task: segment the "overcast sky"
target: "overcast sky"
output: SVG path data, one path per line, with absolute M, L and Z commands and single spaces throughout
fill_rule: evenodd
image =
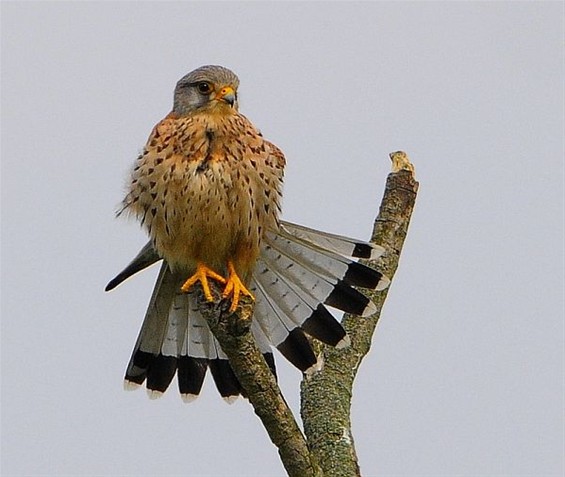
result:
M 563 473 L 564 336 L 563 315 L 563 214 L 564 104 L 563 6 L 562 2 L 481 3 L 54 3 L 2 2 L 2 475 L 207 476 L 284 476 L 277 454 L 247 400 L 229 406 L 222 401 L 208 376 L 200 399 L 186 406 L 173 386 L 160 401 L 150 401 L 143 390 L 123 392 L 122 379 L 157 275 L 155 267 L 110 293 L 103 293 L 104 284 L 132 258 L 147 238 L 135 223 L 114 218 L 130 167 L 155 123 L 170 111 L 175 81 L 202 64 L 222 64 L 240 75 L 240 108 L 287 156 L 283 217 L 301 224 L 367 239 L 390 167 L 388 152 L 405 149 L 415 164 L 420 191 L 405 247 L 369 355 L 360 369 L 353 396 L 353 431 L 364 476 L 557 476 Z M 282 391 L 298 416 L 300 374 L 276 354 Z

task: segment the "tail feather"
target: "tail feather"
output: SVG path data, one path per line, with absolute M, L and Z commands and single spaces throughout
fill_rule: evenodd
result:
M 155 358 L 160 354 L 162 345 L 167 333 L 169 318 L 169 313 L 175 292 L 175 286 L 178 282 L 176 277 L 172 273 L 165 262 L 161 267 L 153 293 L 131 358 L 127 368 L 125 377 L 126 381 L 137 384 L 142 384 L 145 380 Z
M 345 336 L 345 332 L 342 327 L 320 302 L 319 298 L 299 284 L 285 266 L 282 260 L 269 260 L 266 252 L 260 261 L 256 270 L 260 280 L 268 280 L 270 288 L 262 287 L 263 294 L 269 293 L 269 301 L 275 304 L 279 312 L 273 315 L 278 316 L 282 315 L 286 317 L 286 324 L 292 321 L 293 325 L 286 325 L 287 332 L 298 326 L 306 331 L 310 330 L 310 335 L 328 344 L 334 345 L 340 342 Z M 256 316 L 258 321 L 269 320 L 273 314 L 264 314 L 260 313 Z M 325 326 L 320 326 L 322 322 Z
M 371 301 L 364 295 L 340 279 L 327 273 L 323 275 L 316 270 L 317 266 L 303 256 L 294 253 L 293 249 L 280 246 L 281 242 L 268 240 L 262 250 L 262 257 L 270 267 L 296 286 L 300 288 L 302 295 L 312 298 L 316 307 L 319 302 L 346 312 L 368 317 L 375 309 Z M 273 288 L 273 293 L 277 293 L 277 300 L 282 295 Z
M 277 277 L 272 275 L 272 272 L 265 268 L 266 272 L 255 275 L 253 289 L 256 294 L 256 302 L 254 312 L 254 321 L 275 347 L 294 365 L 303 372 L 315 365 L 317 361 L 309 343 L 296 323 L 292 321 L 286 313 L 267 291 L 266 284 L 277 282 Z
M 211 373 L 217 388 L 220 394 L 228 403 L 232 403 L 242 391 L 242 388 L 230 365 L 228 360 L 224 359 L 212 359 L 208 361 Z
M 281 230 L 297 238 L 316 245 L 323 249 L 331 251 L 343 256 L 347 257 L 371 259 L 376 259 L 384 253 L 384 248 L 371 242 L 361 241 L 343 236 L 320 231 L 296 224 L 284 221 L 281 221 Z
M 296 325 L 288 317 L 269 292 L 269 288 L 274 283 L 269 270 L 265 268 L 266 272 L 255 275 L 251 287 L 251 291 L 255 293 L 255 301 L 254 316 L 255 320 L 271 343 L 276 346 L 286 339 L 289 333 Z
M 333 279 L 342 280 L 349 285 L 378 290 L 385 289 L 389 280 L 376 270 L 352 260 L 329 249 L 323 249 L 315 243 L 291 236 L 283 231 L 279 234 L 269 234 L 268 239 L 269 245 L 289 258 L 302 264 L 308 268 L 315 274 Z
M 340 348 L 347 346 L 349 342 L 348 342 L 346 333 L 343 327 L 327 309 L 324 305 L 320 303 L 309 317 L 301 324 L 301 329 L 311 336 L 327 344 Z
M 276 379 L 277 376 L 276 369 L 271 343 L 261 327 L 258 323 L 258 320 L 254 318 L 251 323 L 251 330 L 256 344 L 259 350 L 262 354 L 269 367 Z
M 153 358 L 147 370 L 146 384 L 147 390 L 155 391 L 162 394 L 166 391 L 176 373 L 177 367 L 177 360 L 176 356 L 168 356 L 160 354 Z M 156 397 L 159 395 L 153 395 Z
M 290 331 L 286 339 L 277 346 L 277 348 L 286 359 L 303 372 L 306 372 L 316 366 L 318 361 L 307 338 L 302 330 L 298 327 Z
M 196 398 L 200 393 L 206 373 L 208 365 L 208 360 L 204 358 L 197 358 L 186 355 L 182 355 L 178 358 L 177 367 L 177 377 L 180 394 L 185 402 L 190 402 Z
M 387 287 L 390 280 L 379 272 L 352 259 L 359 258 L 375 259 L 384 252 L 381 246 L 281 221 L 280 231 L 267 234 L 249 286 L 256 299 L 251 329 L 257 344 L 271 370 L 276 374 L 271 346 L 275 346 L 291 363 L 301 370 L 307 372 L 320 366 L 305 333 L 330 345 L 340 348 L 348 345 L 349 340 L 343 328 L 325 306 L 330 306 L 356 315 L 367 316 L 377 311 L 375 305 L 353 286 L 381 290 Z M 145 382 L 150 398 L 159 397 L 168 387 L 176 373 L 180 392 L 184 401 L 189 402 L 199 396 L 208 367 L 222 397 L 230 402 L 244 392 L 219 344 L 211 332 L 197 305 L 195 293 L 181 293 L 180 288 L 185 277 L 181 274 L 172 272 L 165 261 L 163 262 L 125 377 L 126 389 L 136 388 Z M 106 290 L 111 290 L 134 274 L 161 260 L 149 242 L 124 270 L 108 283 Z

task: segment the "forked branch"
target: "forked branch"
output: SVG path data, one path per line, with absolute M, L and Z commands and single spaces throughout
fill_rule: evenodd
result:
M 324 365 L 322 370 L 303 380 L 301 410 L 307 442 L 278 388 L 276 381 L 262 355 L 255 344 L 250 328 L 253 309 L 252 304 L 248 302 L 239 307 L 236 313 L 229 313 L 226 302 L 208 303 L 201 297 L 199 301 L 201 311 L 216 338 L 229 359 L 234 372 L 276 447 L 288 475 L 292 477 L 329 476 L 353 477 L 360 474 L 351 430 L 350 411 L 353 382 L 361 362 L 369 350 L 372 337 L 387 295 L 386 290 L 370 294 L 378 309 L 375 314 L 367 318 L 346 315 L 342 322 L 351 340 L 351 347 L 339 350 L 316 342 L 316 351 L 322 355 Z M 388 177 L 385 191 L 374 226 L 372 240 L 385 248 L 386 252 L 377 262 L 368 264 L 376 267 L 392 279 L 396 270 L 415 202 L 418 186 L 413 176 L 414 169 L 403 152 L 391 153 L 393 171 Z
M 326 477 L 352 477 L 361 475 L 351 430 L 350 412 L 353 384 L 360 365 L 370 348 L 373 334 L 390 287 L 380 292 L 371 292 L 369 295 L 377 307 L 376 313 L 369 317 L 363 318 L 346 314 L 341 322 L 351 339 L 351 346 L 341 351 L 317 342 L 317 351 L 321 353 L 324 364 L 322 370 L 311 377 L 302 381 L 301 390 L 301 413 L 310 451 L 322 467 Z M 414 169 L 404 152 L 397 152 L 390 155 L 393 165 L 393 172 L 388 176 L 385 190 L 378 215 L 375 221 L 371 240 L 385 248 L 385 253 L 376 262 L 364 262 L 378 269 L 392 279 L 396 271 L 414 206 L 419 184 L 414 179 Z

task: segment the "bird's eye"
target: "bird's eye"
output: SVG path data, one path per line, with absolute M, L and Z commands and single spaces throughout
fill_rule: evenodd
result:
M 207 82 L 201 82 L 197 84 L 197 88 L 200 93 L 205 94 L 209 94 L 212 90 L 212 86 Z

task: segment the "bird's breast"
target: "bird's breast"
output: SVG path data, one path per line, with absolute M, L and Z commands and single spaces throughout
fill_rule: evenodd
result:
M 175 268 L 192 269 L 199 260 L 222 272 L 228 259 L 240 263 L 240 268 L 252 267 L 258 254 L 262 235 L 276 224 L 278 204 L 268 204 L 269 198 L 277 196 L 276 181 L 262 167 L 268 152 L 260 137 L 252 136 L 246 140 L 246 131 L 237 132 L 237 125 L 231 124 L 223 125 L 202 121 L 156 127 L 154 131 L 153 146 L 146 148 L 135 167 L 129 197 L 131 208 L 147 229 L 159 253 Z

